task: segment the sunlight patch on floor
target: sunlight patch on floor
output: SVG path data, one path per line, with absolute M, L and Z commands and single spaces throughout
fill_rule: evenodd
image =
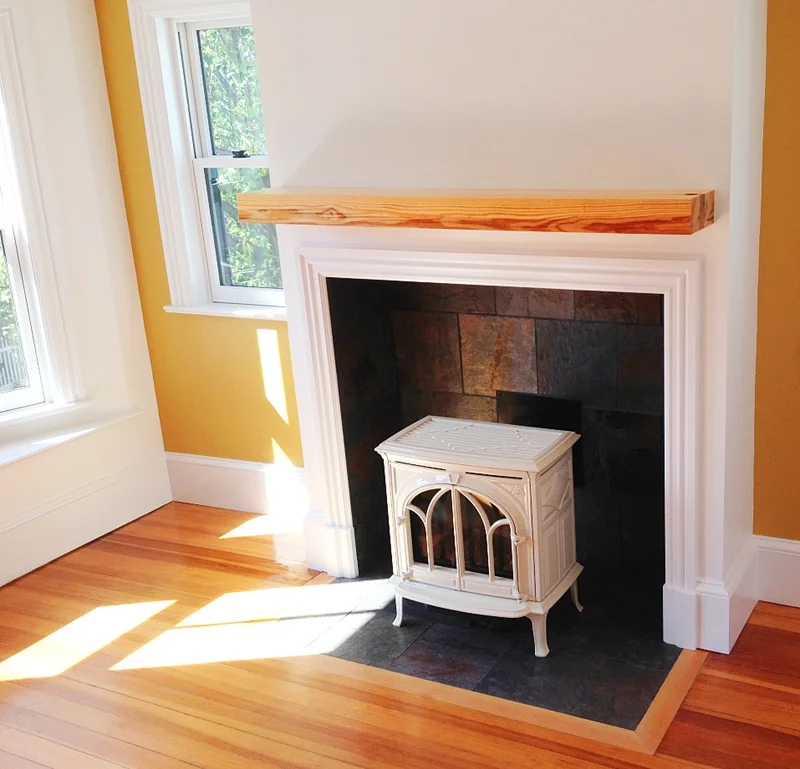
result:
M 112 667 L 113 671 L 201 664 L 283 658 L 323 654 L 334 650 L 375 615 L 373 611 L 354 615 L 328 615 L 276 621 L 248 622 L 196 627 L 180 627 L 163 633 Z
M 254 660 L 322 654 L 333 652 L 393 600 L 394 590 L 385 578 L 235 592 L 222 595 L 134 651 L 110 669 L 117 671 L 208 663 Z M 1 663 L 0 681 L 58 676 L 169 606 L 176 601 L 158 601 L 96 608 Z
M 180 622 L 178 627 L 213 625 L 285 618 L 317 617 L 328 615 L 343 615 L 353 612 L 377 611 L 385 607 L 394 597 L 394 590 L 386 579 L 378 579 L 310 586 L 277 588 L 229 593 L 219 597 Z
M 297 524 L 294 520 L 279 516 L 264 514 L 251 519 L 233 529 L 220 537 L 220 539 L 228 539 L 245 537 L 264 536 L 296 531 L 297 529 Z
M 116 671 L 208 663 L 271 659 L 331 653 L 368 622 L 393 599 L 393 591 L 387 580 L 366 580 L 354 582 L 227 593 L 186 618 L 174 629 L 166 631 L 112 667 Z
M 58 676 L 174 603 L 174 600 L 98 607 L 13 656 L 0 663 L 0 681 L 7 681 Z

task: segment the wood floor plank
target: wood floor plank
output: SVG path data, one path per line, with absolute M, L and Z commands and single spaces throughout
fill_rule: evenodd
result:
M 0 749 L 0 766 L 4 769 L 42 769 L 44 765 L 10 753 Z
M 800 614 L 796 608 L 768 603 L 760 603 L 756 608 L 751 616 L 749 624 L 778 629 L 787 631 L 796 634 L 800 634 Z
M 781 690 L 759 684 L 757 681 L 737 681 L 703 674 L 697 679 L 694 686 L 684 702 L 684 708 L 688 711 L 723 717 L 740 723 L 758 726 L 800 737 L 800 690 L 785 689 Z
M 800 761 L 800 738 L 767 728 L 743 723 L 737 720 L 694 712 L 682 708 L 658 750 L 663 754 L 690 761 L 701 761 L 718 769 L 797 769 Z
M 327 657 L 284 657 L 120 670 L 113 667 L 211 602 L 229 593 L 330 584 L 330 576 L 275 562 L 271 536 L 220 538 L 255 516 L 175 502 L 0 589 L 0 662 L 99 607 L 162 601 L 175 602 L 131 629 L 56 676 L 0 683 L 0 768 L 5 769 L 110 769 L 214 769 L 268 767 L 404 769 L 508 769 L 509 765 L 567 769 L 798 769 L 800 758 L 800 610 L 760 603 L 731 655 L 709 655 L 654 756 L 624 748 L 627 731 L 619 745 L 597 743 L 593 726 L 574 734 L 554 732 L 535 710 L 498 700 L 497 708 L 475 709 L 470 693 Z M 676 704 L 661 707 L 668 720 Z M 661 728 L 648 732 L 657 743 Z M 185 632 L 177 638 L 203 637 Z
M 148 749 L 144 749 L 127 741 L 109 736 L 100 730 L 103 724 L 93 719 L 88 726 L 76 723 L 76 719 L 63 720 L 40 713 L 41 697 L 38 703 L 31 703 L 35 709 L 6 704 L 0 711 L 0 725 L 4 725 L 91 756 L 104 758 L 129 769 L 138 769 L 143 766 L 149 769 L 191 769 L 198 766 Z M 25 698 L 19 698 L 25 704 Z
M 105 759 L 87 755 L 82 752 L 56 743 L 32 734 L 0 724 L 0 745 L 7 751 L 21 758 L 27 759 L 50 769 L 117 769 L 120 765 Z

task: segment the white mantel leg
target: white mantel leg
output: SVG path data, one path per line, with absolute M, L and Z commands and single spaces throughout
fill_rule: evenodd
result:
M 549 648 L 547 642 L 547 635 L 546 626 L 547 612 L 540 614 L 528 614 L 529 618 L 532 624 L 535 652 L 535 656 L 540 657 L 545 657 L 549 655 Z

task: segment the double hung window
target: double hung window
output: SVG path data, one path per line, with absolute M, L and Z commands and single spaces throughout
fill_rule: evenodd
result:
M 276 233 L 273 225 L 244 225 L 237 220 L 236 193 L 270 187 L 270 181 L 252 27 L 244 20 L 231 19 L 200 23 L 185 23 L 177 26 L 193 155 L 193 172 L 211 297 L 214 302 L 277 305 L 284 304 Z

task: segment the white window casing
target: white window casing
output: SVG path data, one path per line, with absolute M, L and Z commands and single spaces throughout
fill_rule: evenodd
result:
M 128 0 L 130 19 L 171 301 L 165 309 L 171 312 L 279 319 L 285 317 L 283 290 L 226 286 L 220 284 L 206 188 L 206 168 L 266 168 L 266 157 L 235 158 L 225 155 L 212 155 L 208 142 L 209 132 L 198 77 L 200 63 L 196 59 L 196 45 L 187 45 L 189 36 L 201 28 L 250 24 L 250 3 L 233 0 Z
M 68 346 L 66 327 L 57 285 L 37 167 L 12 20 L 12 9 L 0 8 L 0 224 L 29 386 L 0 395 L 0 424 L 27 416 L 29 407 L 39 412 L 71 404 L 80 398 L 80 387 L 74 361 Z

